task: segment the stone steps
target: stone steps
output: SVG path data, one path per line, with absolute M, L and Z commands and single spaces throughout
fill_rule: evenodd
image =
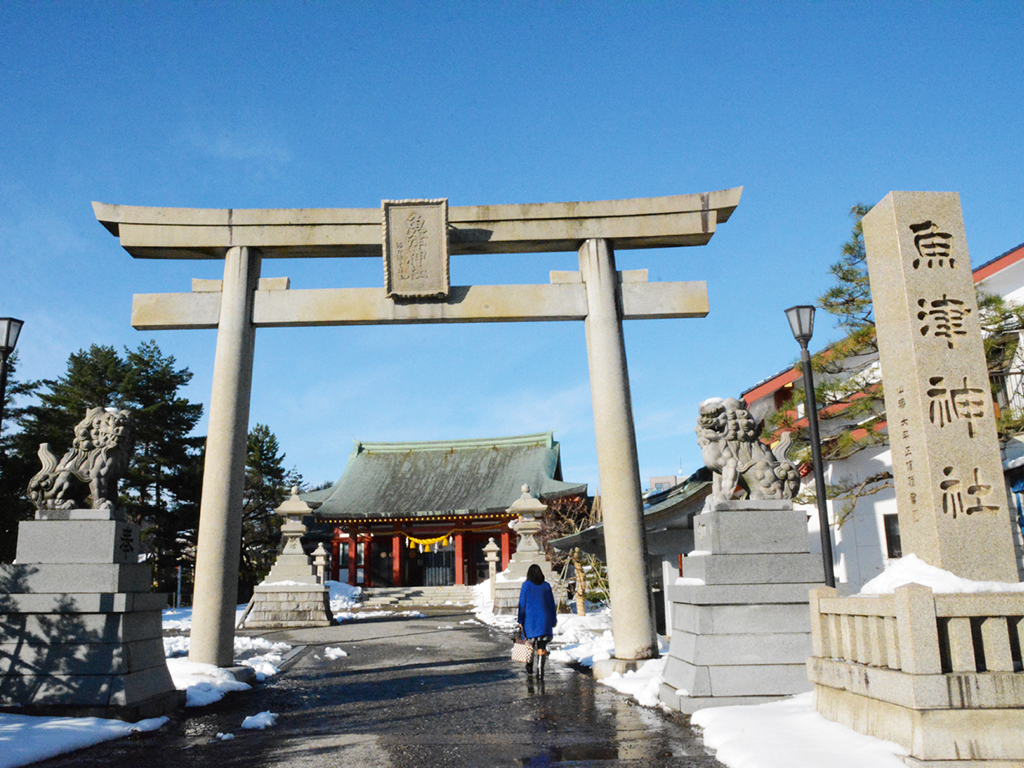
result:
M 379 608 L 384 607 L 395 608 L 455 605 L 472 605 L 474 598 L 474 591 L 473 587 L 455 586 L 443 586 L 439 587 L 419 587 L 373 588 L 364 589 L 362 593 L 362 608 Z

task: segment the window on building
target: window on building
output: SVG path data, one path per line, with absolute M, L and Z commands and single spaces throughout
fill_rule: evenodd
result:
M 886 545 L 887 557 L 891 559 L 897 559 L 902 557 L 902 552 L 900 535 L 898 518 L 898 514 L 888 514 L 883 516 L 884 530 Z

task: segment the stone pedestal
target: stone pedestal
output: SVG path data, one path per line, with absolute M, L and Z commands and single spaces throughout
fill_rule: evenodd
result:
M 757 703 L 810 690 L 805 664 L 811 652 L 811 628 L 809 618 L 809 590 L 824 582 L 821 556 L 809 554 L 805 512 L 793 509 L 791 501 L 709 501 L 703 513 L 694 518 L 696 550 L 683 560 L 682 580 L 666 587 L 671 605 L 672 637 L 660 698 L 668 706 L 687 713 L 711 706 Z
M 151 566 L 138 563 L 139 543 L 138 527 L 124 521 L 98 518 L 111 516 L 92 509 L 41 513 L 49 519 L 25 520 L 19 526 L 17 565 L 0 565 L 0 708 L 27 714 L 86 715 L 134 720 L 167 714 L 184 703 L 184 693 L 175 689 L 167 668 L 163 648 L 161 610 L 167 606 L 167 595 L 151 593 Z
M 329 591 L 326 585 L 319 582 L 316 569 L 301 545 L 301 537 L 307 531 L 301 518 L 314 512 L 313 508 L 299 497 L 297 488 L 293 486 L 291 496 L 274 511 L 286 517 L 288 521 L 281 527 L 286 543 L 265 580 L 255 588 L 253 597 L 242 624 L 246 628 L 310 627 L 329 626 L 334 622 L 329 603 Z

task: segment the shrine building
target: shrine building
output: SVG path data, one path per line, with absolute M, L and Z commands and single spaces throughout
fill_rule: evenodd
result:
M 587 485 L 562 481 L 559 447 L 551 432 L 501 438 L 426 442 L 374 443 L 357 441 L 341 478 L 331 487 L 302 496 L 309 504 L 321 503 L 315 513 L 316 522 L 333 529 L 332 579 L 363 587 L 394 587 L 472 585 L 487 579 L 488 571 L 483 549 L 492 536 L 501 548 L 500 566 L 503 571 L 515 550 L 515 538 L 508 524 L 516 517 L 506 511 L 521 495 L 524 484 L 543 502 L 586 494 Z

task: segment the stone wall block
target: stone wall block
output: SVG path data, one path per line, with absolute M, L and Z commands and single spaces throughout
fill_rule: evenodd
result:
M 94 563 L 102 564 L 119 563 L 137 563 L 140 550 L 138 525 L 118 520 L 25 520 L 20 523 L 16 556 L 17 562 L 22 565 L 41 564 Z
M 754 502 L 720 502 L 712 504 L 694 519 L 696 549 L 714 554 L 757 554 L 808 553 L 808 539 L 805 512 L 793 509 L 791 502 L 774 502 L 774 508 L 749 508 Z M 772 502 L 755 502 L 759 504 L 772 504 Z
M 823 565 L 820 555 L 793 553 L 782 559 L 777 554 L 709 555 L 690 556 L 683 559 L 683 577 L 700 579 L 709 585 L 746 584 L 753 585 L 767 584 L 820 583 L 823 577 Z

